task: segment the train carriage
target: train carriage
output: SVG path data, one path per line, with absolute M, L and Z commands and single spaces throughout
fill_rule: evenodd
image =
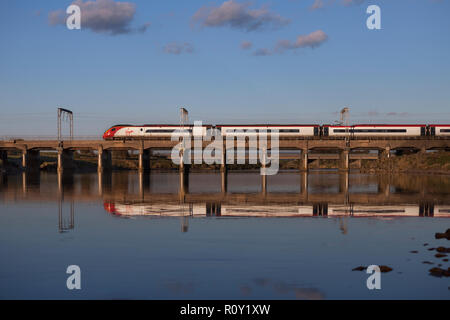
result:
M 344 137 L 348 136 L 353 137 L 396 137 L 400 136 L 407 137 L 416 137 L 425 136 L 427 132 L 427 125 L 390 125 L 379 124 L 375 125 L 371 124 L 362 124 L 360 125 L 348 126 L 344 126 L 324 125 L 322 131 L 322 136 L 339 137 Z
M 446 137 L 450 136 L 450 125 L 429 125 L 429 132 L 431 136 L 443 137 L 447 136 Z
M 237 137 L 242 136 L 252 136 L 260 134 L 265 134 L 269 135 L 272 133 L 277 132 L 280 137 L 312 137 L 320 135 L 320 125 L 300 125 L 296 124 L 288 125 L 275 125 L 253 124 L 251 125 L 218 125 L 215 127 L 221 130 L 222 136 L 233 136 Z

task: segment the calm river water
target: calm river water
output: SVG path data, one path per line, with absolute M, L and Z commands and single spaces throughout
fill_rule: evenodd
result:
M 450 229 L 450 176 L 412 175 L 384 176 L 354 173 L 314 172 L 307 174 L 287 172 L 263 180 L 258 172 L 200 173 L 193 172 L 182 180 L 177 172 L 152 171 L 149 175 L 129 172 L 70 174 L 49 173 L 0 175 L 0 299 L 348 299 L 450 299 L 450 278 L 431 276 L 428 270 L 434 267 L 449 268 L 448 257 L 434 257 L 438 253 L 430 248 L 448 247 L 448 239 L 435 239 L 435 233 Z M 356 266 L 385 265 L 394 270 L 381 274 L 381 290 L 369 290 L 365 282 L 370 275 L 363 271 L 352 271 Z M 81 290 L 68 290 L 66 268 L 75 264 L 81 269 Z

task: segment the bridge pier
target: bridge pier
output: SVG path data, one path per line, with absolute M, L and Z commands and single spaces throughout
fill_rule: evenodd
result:
M 74 168 L 73 155 L 73 151 L 71 150 L 58 149 L 57 164 L 57 168 L 58 172 L 66 170 L 73 170 Z
M 0 159 L 2 163 L 2 166 L 5 167 L 6 167 L 6 166 L 8 162 L 8 160 L 7 151 L 2 151 L 4 150 L 0 151 Z
M 112 168 L 112 156 L 111 151 L 107 150 L 104 150 L 103 147 L 100 146 L 98 150 L 98 171 L 100 172 L 104 170 L 111 170 Z
M 227 193 L 228 189 L 228 176 L 227 171 L 226 156 L 227 154 L 226 150 L 226 146 L 224 145 L 222 149 L 221 160 L 221 165 L 220 169 L 221 177 L 221 192 L 223 193 Z
M 349 149 L 345 149 L 341 151 L 340 156 L 340 166 L 339 170 L 346 171 L 350 170 L 349 169 Z
M 308 171 L 308 149 L 301 149 L 301 153 L 300 166 L 300 171 Z
M 383 151 L 382 149 L 379 153 L 379 156 L 380 160 L 384 159 L 388 159 L 390 158 L 390 154 L 391 150 L 389 146 L 387 146 Z
M 261 162 L 261 164 L 263 171 L 264 174 L 261 175 L 261 191 L 263 195 L 266 195 L 267 193 L 267 177 L 266 172 L 267 156 L 267 149 L 265 148 L 263 148 L 263 154 Z
M 148 172 L 150 169 L 150 150 L 146 149 L 140 149 L 139 152 L 139 172 Z
M 39 170 L 40 168 L 40 154 L 38 150 L 26 150 L 22 151 L 22 169 L 27 170 Z

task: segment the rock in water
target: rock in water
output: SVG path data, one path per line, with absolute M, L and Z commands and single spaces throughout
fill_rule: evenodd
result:
M 393 269 L 387 266 L 382 265 L 381 267 L 380 265 L 380 270 L 382 273 L 386 273 L 392 271 Z
M 447 269 L 447 270 L 436 267 L 429 270 L 430 274 L 431 275 L 437 277 L 449 277 L 450 275 L 450 268 Z
M 440 239 L 447 238 L 445 239 L 450 240 L 450 229 L 447 229 L 445 233 L 436 233 L 435 236 L 436 239 Z
M 361 266 L 359 266 L 353 269 L 351 270 L 354 271 L 363 271 L 368 267 Z

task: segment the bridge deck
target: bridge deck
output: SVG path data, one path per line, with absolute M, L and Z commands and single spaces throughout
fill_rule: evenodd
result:
M 279 149 L 300 149 L 304 150 L 333 148 L 334 149 L 374 149 L 384 150 L 387 148 L 394 149 L 407 148 L 423 150 L 436 149 L 450 149 L 450 138 L 428 137 L 418 137 L 410 138 L 406 137 L 404 138 L 370 138 L 351 139 L 347 141 L 341 138 L 303 139 L 305 138 L 280 138 L 279 143 Z M 143 140 L 66 140 L 62 141 L 52 140 L 0 140 L 0 150 L 56 150 L 60 149 L 77 150 L 89 149 L 94 150 L 101 148 L 104 150 L 128 150 L 133 149 L 137 150 L 146 149 L 171 149 L 180 142 L 167 139 L 147 139 Z M 212 142 L 204 141 L 203 147 L 207 146 Z M 267 143 L 268 149 L 272 146 L 269 138 Z M 249 143 L 247 140 L 244 147 L 248 147 Z M 235 147 L 239 143 L 235 141 Z

